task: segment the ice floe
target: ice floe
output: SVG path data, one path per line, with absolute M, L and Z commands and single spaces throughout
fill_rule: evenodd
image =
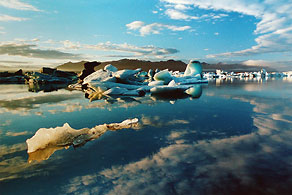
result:
M 71 145 L 75 147 L 82 146 L 87 142 L 98 138 L 102 135 L 109 130 L 113 131 L 121 129 L 129 128 L 133 128 L 138 125 L 138 118 L 128 119 L 120 123 L 115 123 L 98 125 L 92 128 L 85 128 L 78 130 L 71 128 L 69 124 L 65 123 L 62 127 L 50 128 L 41 128 L 36 132 L 34 136 L 26 140 L 27 146 L 27 153 L 33 156 L 35 161 L 36 155 L 31 153 L 39 152 L 37 156 L 43 158 L 49 154 L 49 156 L 55 151 Z

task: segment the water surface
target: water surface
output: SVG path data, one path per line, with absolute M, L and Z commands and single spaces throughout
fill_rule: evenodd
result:
M 115 100 L 89 102 L 82 92 L 61 89 L 50 92 L 28 89 L 27 85 L 0 85 L 0 194 L 139 194 L 292 194 L 292 86 L 291 80 L 222 81 L 218 80 L 205 85 L 197 86 L 197 96 L 192 98 L 176 99 L 162 99 L 158 97 L 128 98 L 119 98 Z M 83 147 L 58 150 L 47 159 L 28 163 L 26 140 L 34 135 L 39 128 L 48 128 L 61 126 L 65 123 L 76 129 L 91 128 L 99 124 L 118 122 L 135 117 L 139 118 L 140 122 L 139 128 L 107 132 L 98 139 L 87 143 Z

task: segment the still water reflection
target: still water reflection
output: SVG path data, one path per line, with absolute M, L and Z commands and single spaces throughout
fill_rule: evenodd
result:
M 163 194 L 290 194 L 292 179 L 292 84 L 286 80 L 263 81 L 216 81 L 199 87 L 194 93 L 198 97 L 179 99 L 168 99 L 148 96 L 141 98 L 120 98 L 108 101 L 102 100 L 89 102 L 81 92 L 62 89 L 48 93 L 42 92 L 35 93 L 29 92 L 26 85 L 0 85 L 0 194 L 65 194 Z M 139 129 L 128 129 L 106 133 L 98 139 L 87 143 L 83 147 L 75 149 L 71 147 L 67 149 L 58 148 L 50 157 L 44 157 L 44 161 L 28 163 L 27 147 L 24 141 L 33 136 L 38 129 L 61 126 L 65 123 L 76 129 L 91 128 L 99 124 L 117 122 L 136 117 L 140 119 Z

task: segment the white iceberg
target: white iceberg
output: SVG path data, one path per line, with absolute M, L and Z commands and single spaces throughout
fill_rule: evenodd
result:
M 112 72 L 102 70 L 101 68 L 100 70 L 98 70 L 96 71 L 84 78 L 83 83 L 84 84 L 90 83 L 91 82 L 102 81 L 109 78 L 110 77 L 112 77 Z
M 168 70 L 164 70 L 162 71 L 161 71 L 155 74 L 154 76 L 154 80 L 157 81 L 163 81 L 165 85 L 166 84 L 167 84 L 172 80 L 172 76 Z
M 120 79 L 127 79 L 131 77 L 135 77 L 133 76 L 142 70 L 141 69 L 131 70 L 126 69 L 124 70 L 120 70 L 114 73 L 113 76 Z

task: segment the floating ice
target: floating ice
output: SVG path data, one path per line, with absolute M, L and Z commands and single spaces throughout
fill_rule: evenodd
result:
M 196 76 L 197 74 L 201 75 L 202 73 L 202 66 L 200 62 L 198 61 L 190 61 L 186 68 L 185 73 L 184 71 L 184 76 Z
M 124 69 L 126 70 L 121 70 L 114 73 L 113 76 L 117 77 L 115 78 L 124 79 L 129 79 L 130 77 L 134 77 L 134 75 L 141 71 L 141 69 L 131 70 Z
M 149 83 L 148 86 L 157 86 L 165 84 L 164 83 L 164 81 L 153 81 Z
M 108 130 L 117 130 L 121 129 L 134 127 L 138 125 L 138 118 L 128 119 L 120 123 L 105 124 L 96 126 L 90 129 L 89 128 L 85 128 L 78 130 L 71 128 L 67 122 L 62 127 L 50 128 L 40 128 L 35 134 L 32 138 L 26 140 L 27 146 L 28 148 L 27 153 L 31 153 L 41 149 L 50 148 L 57 148 L 64 147 L 72 145 L 76 147 L 77 146 L 83 145 L 87 142 L 91 140 L 96 139 L 102 135 Z
M 91 82 L 98 81 L 102 81 L 106 79 L 107 79 L 112 76 L 112 73 L 107 71 L 105 71 L 101 69 L 99 70 L 98 70 L 84 78 L 83 83 L 85 84 Z
M 113 72 L 117 72 L 118 70 L 116 67 L 110 64 L 109 64 L 105 66 L 104 69 L 106 71 Z
M 155 74 L 154 76 L 154 80 L 157 81 L 162 81 L 165 83 L 163 84 L 168 84 L 172 79 L 172 77 L 169 71 L 168 70 L 165 70 L 161 71 Z
M 71 87 L 85 91 L 87 97 L 92 101 L 98 99 L 104 98 L 108 100 L 115 98 L 110 96 L 144 96 L 148 92 L 153 94 L 166 95 L 164 96 L 170 95 L 183 94 L 183 96 L 187 95 L 185 91 L 190 88 L 195 84 L 209 82 L 201 78 L 202 71 L 202 67 L 199 61 L 191 61 L 188 65 L 185 73 L 181 73 L 178 71 L 169 71 L 167 69 L 160 71 L 158 69 L 154 71 L 150 70 L 147 72 L 141 72 L 141 69 L 131 70 L 121 70 L 117 71 L 115 67 L 111 65 L 107 65 L 103 70 L 99 70 L 86 77 L 82 85 L 71 85 Z M 102 92 L 99 88 L 103 88 Z

